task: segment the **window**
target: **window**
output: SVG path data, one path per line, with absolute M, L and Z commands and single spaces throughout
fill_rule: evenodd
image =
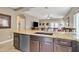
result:
M 58 28 L 59 27 L 59 23 L 55 23 L 55 28 Z
M 79 34 L 79 13 L 76 13 L 74 16 L 74 26 L 76 29 L 76 34 Z
M 51 23 L 50 26 L 52 28 L 54 28 L 54 23 Z
M 62 23 L 51 23 L 50 26 L 52 28 L 57 28 L 64 27 L 64 24 Z

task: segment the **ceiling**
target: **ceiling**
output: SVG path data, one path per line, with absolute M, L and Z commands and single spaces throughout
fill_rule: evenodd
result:
M 22 9 L 22 7 L 9 7 L 14 10 L 18 10 Z
M 9 8 L 16 9 L 20 7 L 18 7 L 11 7 Z
M 18 7 L 19 8 L 15 7 L 12 9 L 20 9 L 17 11 L 20 11 L 25 14 L 31 15 L 37 18 L 42 19 L 46 19 L 49 18 L 47 19 L 54 18 L 63 18 L 68 12 L 71 8 L 72 7 L 26 7 L 22 8 Z

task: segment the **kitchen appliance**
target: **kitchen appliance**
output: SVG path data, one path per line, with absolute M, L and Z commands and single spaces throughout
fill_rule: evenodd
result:
M 38 22 L 33 22 L 33 27 L 38 27 Z

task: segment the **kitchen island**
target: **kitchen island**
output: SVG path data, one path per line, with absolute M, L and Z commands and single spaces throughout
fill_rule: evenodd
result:
M 76 35 L 72 33 L 58 32 L 50 32 L 38 30 L 27 30 L 25 31 L 14 31 L 14 46 L 15 48 L 25 52 L 75 52 L 79 51 L 79 44 L 78 41 L 79 43 L 78 39 L 79 39 Z M 42 33 L 44 34 L 39 34 Z M 53 34 L 48 34 L 51 33 Z

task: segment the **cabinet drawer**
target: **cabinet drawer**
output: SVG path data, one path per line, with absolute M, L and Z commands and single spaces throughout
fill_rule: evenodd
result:
M 38 40 L 43 39 L 39 36 L 37 36 L 31 35 L 30 38 L 32 40 Z
M 72 47 L 65 46 L 61 45 L 54 44 L 54 52 L 71 52 L 72 51 Z
M 57 45 L 69 46 L 71 47 L 71 40 L 61 39 L 54 39 L 54 43 L 59 44 Z

